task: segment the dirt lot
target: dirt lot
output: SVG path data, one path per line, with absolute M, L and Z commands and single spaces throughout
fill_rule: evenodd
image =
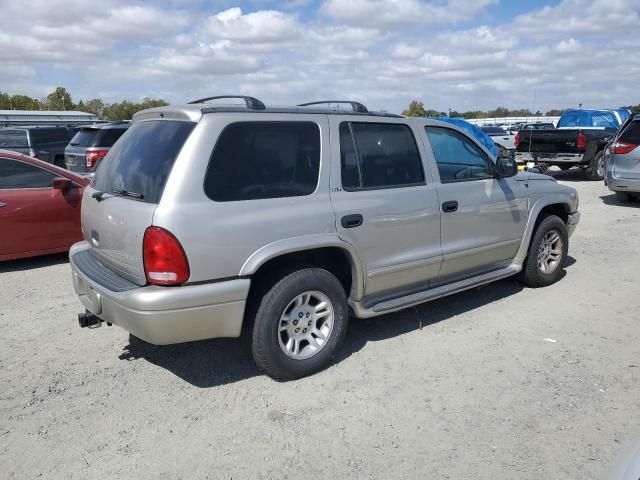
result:
M 352 323 L 342 359 L 328 370 L 299 382 L 277 383 L 256 371 L 237 340 L 220 340 L 165 347 L 148 346 L 117 327 L 80 330 L 75 317 L 81 306 L 74 295 L 65 256 L 5 263 L 0 270 L 0 478 L 143 478 L 377 478 L 598 479 L 627 442 L 640 437 L 640 204 L 621 206 L 602 184 L 586 182 L 572 171 L 560 178 L 579 189 L 583 218 L 571 243 L 566 276 L 554 287 L 538 290 L 524 289 L 512 279 L 396 314 Z

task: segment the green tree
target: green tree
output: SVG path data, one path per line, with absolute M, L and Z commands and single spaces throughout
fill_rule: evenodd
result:
M 25 95 L 13 95 L 11 98 L 11 109 L 18 110 L 40 110 L 40 102 L 37 100 Z
M 67 110 L 73 110 L 74 106 L 71 95 L 67 91 L 64 87 L 58 87 L 46 97 L 47 104 L 47 108 L 51 110 L 58 110 L 62 111 Z
M 115 121 L 120 120 L 130 120 L 135 113 L 144 109 L 169 105 L 164 100 L 158 99 L 144 98 L 142 102 L 136 103 L 125 100 L 118 103 L 109 104 L 104 108 L 102 117 L 107 120 Z
M 562 109 L 553 109 L 546 112 L 545 116 L 561 116 L 564 112 L 566 110 Z
M 105 102 L 99 98 L 89 99 L 85 102 L 80 101 L 76 108 L 80 111 L 86 112 L 88 113 L 92 113 L 100 117 L 102 116 L 106 106 Z
M 423 102 L 416 100 L 412 100 L 409 105 L 407 109 L 402 112 L 401 115 L 409 117 L 419 117 L 426 116 L 427 112 L 424 106 Z
M 11 109 L 11 99 L 10 95 L 4 92 L 0 92 L 0 109 L 7 110 Z

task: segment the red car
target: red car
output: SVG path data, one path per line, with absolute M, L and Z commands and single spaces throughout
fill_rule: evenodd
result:
M 72 244 L 82 239 L 80 223 L 80 212 L 82 193 L 89 180 L 59 167 L 15 152 L 0 150 L 0 261 L 63 252 L 68 250 Z

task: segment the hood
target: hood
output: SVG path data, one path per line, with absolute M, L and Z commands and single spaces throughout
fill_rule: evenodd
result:
M 551 181 L 557 183 L 556 179 L 549 175 L 537 173 L 529 171 L 519 171 L 515 178 L 518 181 Z

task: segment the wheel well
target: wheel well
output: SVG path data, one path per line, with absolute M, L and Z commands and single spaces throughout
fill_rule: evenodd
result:
M 565 204 L 551 204 L 544 207 L 540 212 L 536 223 L 538 223 L 545 217 L 551 215 L 557 216 L 562 219 L 565 224 L 567 223 L 569 214 L 569 206 Z
M 347 296 L 350 295 L 355 275 L 351 257 L 347 251 L 338 247 L 325 247 L 284 254 L 269 260 L 259 267 L 256 273 L 252 275 L 252 282 L 251 291 L 255 286 L 270 284 L 277 278 L 300 268 L 317 267 L 322 268 L 332 273 L 341 282 Z

